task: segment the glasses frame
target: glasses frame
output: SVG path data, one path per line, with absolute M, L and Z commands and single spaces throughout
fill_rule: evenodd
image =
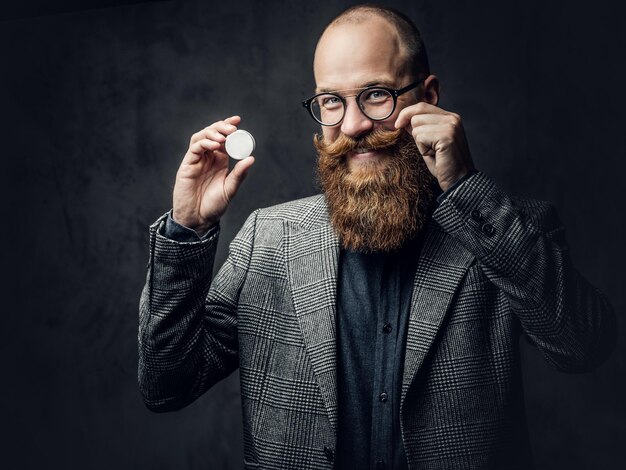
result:
M 394 89 L 387 87 L 375 85 L 364 87 L 358 94 L 342 96 L 336 92 L 327 92 L 319 93 L 303 101 L 302 104 L 307 110 L 314 120 L 321 125 L 331 127 L 340 124 L 344 119 L 347 107 L 347 100 L 346 98 L 354 96 L 359 109 L 364 116 L 373 121 L 381 121 L 390 117 L 395 111 L 398 97 L 415 88 L 422 83 L 425 79 L 421 79 L 399 89 Z M 374 89 L 378 89 L 386 91 L 392 96 L 393 102 L 392 108 L 388 115 L 380 118 L 373 118 L 367 115 L 362 108 L 359 102 L 361 96 L 365 93 Z M 312 102 L 318 97 L 324 95 L 331 95 L 337 97 L 343 104 L 343 113 L 340 119 L 333 124 L 326 124 L 320 121 L 314 114 L 312 110 Z

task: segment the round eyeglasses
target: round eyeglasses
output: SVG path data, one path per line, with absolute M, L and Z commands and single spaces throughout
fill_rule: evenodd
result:
M 376 86 L 371 86 L 363 88 L 358 94 L 342 96 L 335 92 L 326 92 L 317 94 L 301 103 L 309 112 L 312 117 L 320 124 L 326 126 L 334 126 L 339 124 L 344 118 L 346 109 L 346 98 L 354 96 L 361 112 L 371 120 L 378 121 L 386 119 L 394 113 L 397 102 L 397 98 L 403 94 L 417 87 L 424 79 L 412 83 L 403 88 L 396 90 L 391 88 Z

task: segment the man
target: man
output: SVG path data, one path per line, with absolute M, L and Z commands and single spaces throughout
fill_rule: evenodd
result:
M 211 277 L 220 219 L 254 161 L 252 156 L 237 163 L 229 174 L 224 141 L 241 121 L 236 115 L 195 133 L 177 174 L 172 211 L 152 225 L 150 266 L 140 308 L 139 382 L 147 406 L 156 411 L 171 411 L 187 405 L 236 368 L 240 369 L 246 468 L 409 468 L 413 469 L 532 468 L 525 425 L 518 339 L 523 334 L 560 370 L 568 372 L 591 370 L 609 355 L 616 338 L 611 306 L 570 265 L 562 228 L 553 209 L 544 202 L 511 199 L 473 165 L 460 117 L 438 107 L 439 83 L 431 73 L 419 32 L 407 17 L 386 8 L 359 5 L 344 12 L 327 27 L 317 45 L 314 62 L 316 95 L 303 103 L 323 129 L 316 139 L 319 178 L 324 194 L 253 212 L 231 244 L 228 259 L 215 278 Z

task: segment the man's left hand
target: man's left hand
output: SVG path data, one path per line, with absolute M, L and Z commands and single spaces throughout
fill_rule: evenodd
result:
M 420 102 L 402 109 L 395 123 L 396 128 L 405 128 L 413 137 L 420 153 L 424 159 L 429 170 L 436 178 L 442 190 L 446 190 L 458 180 L 474 169 L 474 168 L 460 115 L 448 112 L 436 106 L 424 102 Z

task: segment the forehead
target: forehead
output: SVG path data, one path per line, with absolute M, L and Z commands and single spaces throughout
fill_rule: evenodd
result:
M 402 78 L 405 61 L 405 54 L 397 31 L 389 22 L 382 18 L 375 16 L 357 23 L 348 22 L 330 26 L 321 37 L 316 50 L 314 62 L 314 71 L 317 90 L 343 90 L 362 87 L 372 83 L 380 83 L 388 85 L 398 85 Z

